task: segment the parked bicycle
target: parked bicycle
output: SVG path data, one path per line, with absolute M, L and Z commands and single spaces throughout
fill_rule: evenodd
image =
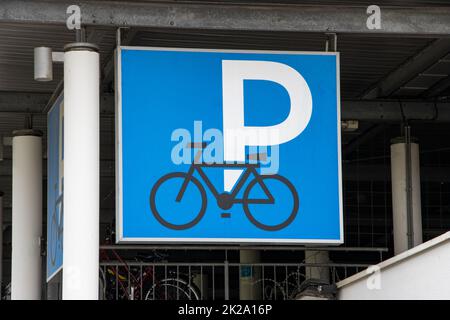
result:
M 114 256 L 113 260 L 110 259 L 105 250 L 102 250 L 101 257 L 102 261 L 114 261 L 120 263 L 113 266 L 105 266 L 100 268 L 100 299 L 112 300 L 200 300 L 200 291 L 192 282 L 191 275 L 186 275 L 178 272 L 166 271 L 163 277 L 157 273 L 155 265 L 145 265 L 149 261 L 154 262 L 161 261 L 165 256 L 154 251 L 152 255 L 146 256 L 137 256 L 135 261 L 142 263 L 140 266 L 130 265 L 115 251 L 111 250 Z
M 219 207 L 224 210 L 229 210 L 234 204 L 241 204 L 245 214 L 252 224 L 261 229 L 268 231 L 275 231 L 280 230 L 290 225 L 297 215 L 299 204 L 299 198 L 296 190 L 291 182 L 286 178 L 280 175 L 261 175 L 256 169 L 260 167 L 260 163 L 207 164 L 199 161 L 203 151 L 206 147 L 206 143 L 188 143 L 187 148 L 199 149 L 192 164 L 187 172 L 177 172 L 166 174 L 155 183 L 151 191 L 149 200 L 151 210 L 154 216 L 161 224 L 170 229 L 181 230 L 192 228 L 202 219 L 206 212 L 207 206 L 207 197 L 204 185 L 208 188 L 216 200 Z M 183 201 L 194 201 L 185 195 L 188 189 L 198 192 L 189 192 L 189 196 L 193 195 L 200 204 L 197 212 L 186 222 L 172 222 L 167 218 L 169 211 L 164 212 L 157 206 L 158 194 L 162 193 L 161 200 L 172 196 L 163 192 L 174 183 L 178 183 L 178 187 L 174 191 L 173 197 L 176 203 Z M 260 221 L 260 216 L 254 211 L 269 205 L 274 204 L 278 201 L 267 186 L 274 182 L 279 184 L 283 190 L 284 194 L 290 194 L 292 209 L 286 219 L 279 223 L 270 223 Z M 222 168 L 243 169 L 244 171 L 232 191 L 220 193 L 205 173 L 204 168 Z M 264 197 L 255 197 L 252 191 L 259 189 L 264 193 Z M 249 159 L 261 160 L 263 154 L 249 155 Z M 237 197 L 251 176 L 255 176 L 245 187 L 242 198 Z M 193 175 L 196 171 L 202 179 L 202 183 Z M 165 210 L 173 210 L 171 206 L 166 206 Z M 273 212 L 279 216 L 281 212 Z
M 11 283 L 6 284 L 8 285 L 2 285 L 2 291 L 1 289 L 2 295 L 0 300 L 11 300 Z

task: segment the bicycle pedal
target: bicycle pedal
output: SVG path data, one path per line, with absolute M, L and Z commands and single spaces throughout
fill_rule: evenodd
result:
M 224 218 L 230 218 L 231 216 L 231 214 L 229 213 L 221 213 L 221 217 Z

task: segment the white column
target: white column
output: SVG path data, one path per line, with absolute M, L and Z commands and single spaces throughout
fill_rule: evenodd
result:
M 12 175 L 12 256 L 11 279 L 11 300 L 41 300 L 42 264 L 41 255 L 42 217 L 42 135 L 39 131 L 31 130 L 14 131 L 12 146 L 13 150 Z
M 310 266 L 305 266 L 305 278 L 312 280 L 320 280 L 325 282 L 330 283 L 330 278 L 329 267 L 325 267 L 315 266 L 314 265 L 326 264 L 330 262 L 329 255 L 328 251 L 322 250 L 305 250 L 305 264 L 313 264 Z
M 261 284 L 260 277 L 261 271 L 259 267 L 250 265 L 260 262 L 260 251 L 256 250 L 240 250 L 240 284 L 239 288 L 240 294 L 240 300 L 256 300 L 261 299 Z M 248 263 L 249 265 L 244 265 Z
M 408 250 L 408 226 L 407 207 L 408 203 L 407 188 L 407 173 L 406 156 L 407 152 L 403 137 L 392 140 L 391 149 L 391 169 L 392 191 L 393 222 L 394 242 L 394 251 L 396 255 L 407 250 Z M 422 241 L 421 201 L 420 193 L 420 174 L 419 151 L 419 145 L 416 143 L 411 143 L 411 162 L 411 193 L 412 207 L 413 247 L 423 242 Z
M 3 196 L 4 194 L 1 190 L 0 192 L 0 297 L 2 296 L 2 292 L 3 274 Z
M 98 50 L 95 45 L 83 43 L 76 43 L 65 46 L 64 69 L 64 200 L 63 275 L 63 300 L 94 300 L 98 299 L 99 253 L 99 57 Z

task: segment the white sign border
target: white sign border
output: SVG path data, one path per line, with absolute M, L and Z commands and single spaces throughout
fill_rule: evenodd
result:
M 336 245 L 344 244 L 343 223 L 343 204 L 342 181 L 341 137 L 340 66 L 340 57 L 339 52 L 292 51 L 252 50 L 204 49 L 182 48 L 154 47 L 126 46 L 117 46 L 115 53 L 115 105 L 116 153 L 115 157 L 116 167 L 116 243 L 158 243 L 162 244 L 167 243 L 180 243 L 187 244 L 191 243 L 220 244 L 228 243 L 239 244 L 267 244 L 300 245 L 305 244 L 312 245 L 316 244 L 321 245 L 325 244 Z M 340 235 L 339 239 L 270 239 L 248 238 L 161 238 L 157 237 L 149 238 L 125 238 L 123 235 L 123 219 L 122 221 L 123 208 L 122 185 L 123 187 L 122 164 L 122 98 L 121 53 L 122 49 L 129 50 L 156 51 L 208 52 L 238 53 L 282 54 L 309 55 L 332 55 L 336 57 L 337 121 L 338 169 L 339 195 Z

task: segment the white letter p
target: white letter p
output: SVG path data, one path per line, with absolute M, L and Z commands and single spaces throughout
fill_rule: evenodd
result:
M 308 125 L 312 112 L 312 96 L 308 85 L 300 73 L 288 65 L 276 62 L 262 61 L 222 60 L 223 101 L 224 156 L 225 162 L 245 162 L 245 146 L 273 146 L 285 143 L 297 137 Z M 258 127 L 244 125 L 244 80 L 265 80 L 275 82 L 283 86 L 288 92 L 290 99 L 290 111 L 286 119 L 280 123 L 270 126 Z M 235 170 L 225 170 L 225 191 L 230 191 L 239 177 Z M 278 108 L 275 104 L 272 108 Z

